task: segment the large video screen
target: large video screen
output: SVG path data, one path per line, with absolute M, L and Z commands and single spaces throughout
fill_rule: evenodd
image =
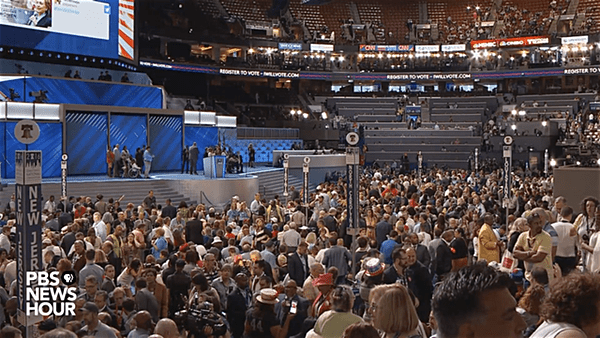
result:
M 100 1 L 88 0 L 0 0 L 0 44 L 14 47 L 109 58 L 116 59 L 121 57 L 135 62 L 135 21 L 134 0 L 104 0 Z

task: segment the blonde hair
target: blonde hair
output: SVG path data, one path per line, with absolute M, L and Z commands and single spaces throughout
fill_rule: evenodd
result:
M 398 286 L 395 284 L 384 284 L 382 285 L 378 285 L 376 286 L 372 289 L 371 290 L 369 294 L 369 303 L 376 302 L 380 301 L 379 300 L 385 292 L 394 288 Z
M 305 241 L 310 244 L 315 244 L 316 242 L 316 234 L 313 232 L 311 232 L 307 234 Z
M 388 333 L 410 333 L 416 330 L 419 324 L 419 319 L 412 301 L 407 289 L 399 284 L 385 292 L 378 303 L 378 307 L 373 319 L 373 324 L 376 328 Z

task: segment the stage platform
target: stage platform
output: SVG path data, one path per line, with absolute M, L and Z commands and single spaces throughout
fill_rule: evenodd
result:
M 105 202 L 110 198 L 118 199 L 121 195 L 125 195 L 120 205 L 125 208 L 126 203 L 132 203 L 137 206 L 143 201 L 149 190 L 153 190 L 158 204 L 165 205 L 166 198 L 171 198 L 175 207 L 182 201 L 189 203 L 203 203 L 221 208 L 230 200 L 232 196 L 237 195 L 243 200 L 252 201 L 255 193 L 259 190 L 259 176 L 262 174 L 283 172 L 283 169 L 264 166 L 252 168 L 244 168 L 245 172 L 237 174 L 226 174 L 224 178 L 211 178 L 204 176 L 202 171 L 197 175 L 174 173 L 151 173 L 150 178 L 113 178 L 103 175 L 80 175 L 67 177 L 67 196 L 90 196 L 95 201 L 96 194 L 103 194 Z M 42 183 L 42 195 L 45 201 L 53 194 L 57 201 L 61 193 L 61 177 L 54 178 L 43 178 Z M 15 179 L 3 179 L 0 194 L 0 212 L 4 209 L 10 200 L 11 195 L 15 192 Z

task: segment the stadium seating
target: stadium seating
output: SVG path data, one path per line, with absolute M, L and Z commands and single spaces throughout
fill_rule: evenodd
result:
M 216 18 L 220 17 L 220 13 L 213 0 L 197 0 L 198 5 L 204 12 L 209 14 L 213 17 Z
M 418 23 L 419 19 L 419 9 L 417 1 L 402 1 L 401 10 L 399 10 L 398 2 L 393 0 L 381 0 L 380 3 L 383 14 L 383 21 L 386 32 L 386 40 L 387 44 L 404 43 L 410 42 L 404 37 L 409 33 L 407 25 L 408 20 L 411 19 L 414 24 Z M 390 31 L 393 35 L 389 35 Z
M 290 0 L 290 10 L 292 14 L 296 19 L 300 21 L 304 21 L 306 26 L 311 33 L 315 32 L 321 32 L 324 26 L 328 26 L 321 12 L 321 6 L 313 6 L 303 5 L 301 0 Z
M 591 19 L 588 25 L 589 29 L 582 30 L 586 33 L 596 33 L 600 31 L 600 27 L 596 23 L 600 22 L 600 1 L 596 0 L 580 0 L 577 9 L 577 13 L 585 14 L 585 16 L 588 20 Z M 577 29 L 580 27 L 575 27 L 573 28 Z M 586 23 L 584 20 L 584 24 Z
M 350 4 L 348 3 L 333 2 L 328 4 L 320 6 L 324 21 L 330 32 L 335 31 L 336 41 L 341 41 L 340 39 L 342 36 L 342 30 L 341 26 L 343 22 L 345 22 L 351 18 Z
M 248 21 L 263 22 L 270 21 L 265 14 L 270 7 L 272 1 L 264 0 L 254 0 L 250 1 L 242 0 L 221 0 L 222 5 L 231 16 Z

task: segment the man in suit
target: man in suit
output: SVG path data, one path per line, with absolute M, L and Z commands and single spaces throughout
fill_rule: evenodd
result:
M 493 261 L 500 262 L 500 249 L 503 242 L 499 241 L 492 229 L 492 226 L 494 219 L 493 215 L 487 212 L 484 216 L 484 223 L 479 232 L 478 241 L 479 241 L 478 245 L 479 251 L 478 256 L 478 260 L 485 260 L 489 263 Z
M 138 311 L 142 311 L 145 310 L 149 312 L 151 316 L 153 321 L 156 322 L 159 320 L 159 316 L 160 308 L 157 300 L 155 296 L 147 288 L 147 281 L 143 278 L 139 278 L 135 283 L 136 292 L 135 297 L 135 301 Z
M 349 271 L 349 263 L 352 259 L 351 255 L 347 248 L 343 246 L 343 240 L 341 239 L 330 238 L 329 241 L 331 247 L 325 252 L 324 257 L 322 262 L 326 267 L 328 269 L 334 266 L 338 269 L 339 273 L 335 284 L 337 285 L 345 283 L 347 275 Z
M 202 233 L 203 227 L 202 223 L 198 218 L 198 214 L 195 210 L 192 219 L 188 220 L 185 226 L 185 237 L 189 243 L 189 240 L 198 245 L 204 245 L 204 239 Z
M 338 226 L 337 221 L 335 218 L 337 211 L 335 208 L 330 208 L 327 216 L 324 217 L 323 220 L 325 223 L 325 227 L 327 227 L 330 232 L 334 231 L 338 231 Z
M 171 315 L 185 307 L 185 303 L 183 297 L 188 297 L 188 292 L 190 288 L 191 282 L 191 278 L 183 269 L 186 264 L 184 260 L 178 259 L 175 264 L 175 272 L 168 277 L 166 281 L 166 285 L 169 291 L 170 298 L 169 303 L 169 311 Z
M 115 269 L 115 275 L 118 276 L 122 271 L 122 263 L 121 258 L 117 257 L 113 249 L 113 243 L 109 241 L 105 241 L 102 245 L 102 249 L 105 254 L 109 264 L 113 265 Z
M 302 297 L 297 294 L 298 287 L 296 282 L 293 280 L 289 280 L 285 285 L 285 293 L 279 296 L 281 302 L 275 303 L 275 312 L 280 325 L 284 324 L 294 302 L 296 309 L 296 315 L 289 323 L 289 328 L 286 337 L 290 337 L 301 333 L 304 320 L 308 317 L 308 312 L 309 304 L 308 300 Z
M 417 254 L 415 248 L 409 247 L 406 251 L 408 269 L 407 272 L 411 277 L 411 281 L 409 283 L 409 287 L 419 301 L 419 305 L 417 308 L 417 313 L 421 322 L 428 322 L 431 309 L 431 302 L 433 291 L 432 278 L 428 268 L 421 262 L 417 260 Z
M 117 178 L 120 177 L 120 173 L 122 164 L 121 157 L 121 152 L 119 149 L 119 144 L 116 144 L 113 150 L 114 157 L 113 172 L 113 177 Z
M 252 306 L 252 293 L 248 286 L 248 282 L 249 280 L 247 275 L 243 273 L 238 273 L 235 277 L 236 286 L 227 298 L 227 302 L 228 306 L 226 311 L 227 319 L 230 325 L 233 338 L 241 338 L 243 334 L 244 330 L 246 311 L 248 309 Z
M 169 217 L 172 221 L 172 219 L 176 218 L 177 213 L 177 209 L 172 205 L 172 202 L 170 198 L 166 199 L 166 206 L 163 207 L 162 210 L 161 214 L 162 218 Z
M 288 270 L 290 278 L 294 280 L 298 286 L 303 284 L 310 271 L 308 264 L 308 258 L 307 253 L 308 249 L 308 245 L 305 241 L 301 241 L 298 246 L 297 251 L 289 254 L 288 259 Z
M 295 186 L 290 186 L 290 199 L 291 201 L 295 201 L 300 198 L 300 194 L 298 190 L 295 189 Z
M 383 217 L 382 221 L 378 222 L 376 226 L 375 233 L 376 231 L 377 248 L 380 248 L 382 243 L 387 239 L 387 235 L 389 234 L 392 229 L 392 225 L 389 223 L 390 215 L 388 214 L 384 214 Z
M 387 284 L 399 283 L 406 287 L 410 286 L 409 285 L 409 277 L 407 274 L 407 256 L 404 248 L 400 247 L 396 247 L 393 251 L 391 256 L 392 256 L 393 263 L 384 271 L 383 282 Z
M 449 245 L 454 237 L 454 230 L 446 230 L 442 235 L 440 243 L 436 249 L 436 273 L 438 277 L 438 281 L 443 280 L 444 276 L 452 270 L 452 253 Z
M 416 256 L 417 260 L 425 266 L 428 267 L 430 266 L 430 255 L 427 247 L 421 244 L 419 238 L 418 234 L 413 232 L 409 236 L 409 238 L 416 254 Z
M 190 174 L 198 175 L 197 170 L 197 163 L 199 154 L 199 150 L 195 141 L 192 146 L 189 149 L 190 170 Z
M 109 314 L 111 319 L 111 325 L 109 326 L 116 327 L 117 327 L 117 317 L 114 312 L 108 306 L 109 297 L 107 292 L 103 290 L 98 290 L 95 295 L 94 299 L 94 303 L 98 306 L 99 312 L 105 312 Z

